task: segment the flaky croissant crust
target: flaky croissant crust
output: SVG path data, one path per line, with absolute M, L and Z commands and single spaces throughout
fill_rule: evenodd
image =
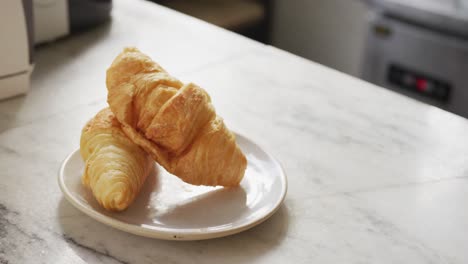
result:
M 145 180 L 152 169 L 154 169 L 154 162 L 148 154 L 130 140 L 122 131 L 119 123 L 109 108 L 102 110 L 92 119 L 86 124 L 82 131 L 80 142 L 80 153 L 85 163 L 85 167 L 82 178 L 83 185 L 90 188 L 94 196 L 100 205 L 109 210 L 120 211 L 126 209 L 133 201 L 140 190 Z
M 108 102 L 113 112 L 122 125 L 122 129 L 131 140 L 140 146 L 168 171 L 176 175 L 186 182 L 197 185 L 212 185 L 235 186 L 239 184 L 245 172 L 247 161 L 236 143 L 234 134 L 227 129 L 221 117 L 217 116 L 213 107 L 209 96 L 203 89 L 192 83 L 184 84 L 170 75 L 159 65 L 135 48 L 126 48 L 113 62 L 107 72 L 106 83 L 108 90 Z

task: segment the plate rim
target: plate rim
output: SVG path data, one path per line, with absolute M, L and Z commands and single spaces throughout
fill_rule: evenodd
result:
M 186 241 L 195 240 L 201 240 L 217 238 L 232 235 L 244 231 L 262 223 L 269 218 L 278 210 L 285 199 L 288 189 L 288 183 L 286 174 L 284 168 L 280 162 L 269 152 L 249 138 L 236 132 L 235 134 L 236 138 L 242 138 L 262 151 L 279 167 L 279 178 L 282 184 L 281 192 L 277 201 L 273 208 L 262 215 L 236 227 L 207 232 L 199 231 L 194 231 L 197 229 L 188 229 L 184 231 L 179 229 L 159 227 L 154 229 L 147 228 L 123 222 L 106 215 L 100 213 L 83 205 L 81 201 L 71 193 L 64 181 L 64 169 L 71 157 L 80 151 L 80 147 L 76 149 L 66 156 L 66 157 L 61 163 L 58 173 L 58 184 L 65 198 L 76 208 L 88 216 L 99 222 L 110 226 L 121 231 L 144 237 L 168 240 Z

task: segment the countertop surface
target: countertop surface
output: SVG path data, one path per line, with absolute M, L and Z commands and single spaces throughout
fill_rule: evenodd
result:
M 468 122 L 460 117 L 391 92 L 269 46 L 264 45 L 148 2 L 132 0 L 116 0 L 112 21 L 93 30 L 40 47 L 37 51 L 31 91 L 27 95 L 0 101 L 0 263 L 325 263 L 468 263 L 468 213 L 465 206 L 468 196 Z M 279 159 L 288 175 L 289 189 L 283 205 L 269 220 L 247 231 L 228 237 L 210 240 L 189 242 L 156 240 L 131 235 L 101 224 L 80 212 L 65 200 L 57 184 L 57 172 L 61 162 L 69 153 L 78 147 L 81 128 L 88 119 L 106 105 L 105 70 L 120 50 L 126 45 L 134 45 L 150 55 L 176 77 L 199 84 L 209 92 L 219 115 L 224 117 L 229 127 L 251 138 Z

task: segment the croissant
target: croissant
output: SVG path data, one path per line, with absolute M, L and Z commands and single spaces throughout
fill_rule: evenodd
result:
M 85 163 L 85 168 L 82 177 L 82 184 L 91 189 L 94 196 L 101 206 L 108 210 L 121 211 L 127 208 L 136 197 L 149 173 L 154 167 L 154 162 L 150 156 L 128 138 L 123 132 L 118 121 L 110 109 L 107 108 L 102 110 L 92 119 L 86 124 L 82 131 L 80 142 L 80 153 Z
M 196 185 L 225 186 L 237 186 L 242 179 L 247 165 L 247 160 L 236 143 L 234 134 L 228 130 L 221 117 L 217 116 L 208 94 L 203 89 L 192 83 L 184 84 L 170 75 L 159 65 L 135 48 L 126 48 L 113 62 L 107 72 L 106 83 L 108 90 L 108 102 L 111 109 L 121 124 L 126 135 L 150 154 L 160 164 L 168 171 L 188 183 Z

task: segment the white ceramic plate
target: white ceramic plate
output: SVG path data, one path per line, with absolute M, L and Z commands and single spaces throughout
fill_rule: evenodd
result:
M 106 211 L 96 202 L 90 191 L 82 186 L 81 179 L 84 164 L 78 150 L 74 151 L 63 161 L 59 173 L 59 185 L 67 200 L 81 211 L 100 222 L 121 230 L 138 235 L 154 238 L 176 240 L 196 240 L 220 237 L 237 233 L 253 227 L 270 217 L 278 208 L 286 195 L 287 181 L 283 170 L 278 162 L 274 158 L 248 139 L 240 135 L 236 135 L 238 143 L 248 160 L 248 165 L 240 187 L 234 188 L 195 186 L 187 184 L 170 174 L 161 167 L 155 164 L 155 170 L 148 178 L 143 188 L 134 203 L 124 212 L 116 213 Z

